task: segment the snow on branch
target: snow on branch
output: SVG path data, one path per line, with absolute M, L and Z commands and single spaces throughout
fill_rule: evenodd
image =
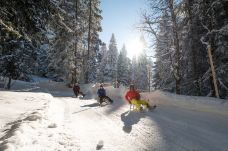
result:
M 221 86 L 228 91 L 228 87 L 222 82 L 220 78 L 218 78 L 218 80 Z
M 200 79 L 204 79 L 202 80 L 204 81 L 208 80 L 210 76 L 209 76 L 211 72 L 211 68 L 209 68 Z
M 139 26 L 140 29 L 149 33 L 153 34 L 158 41 L 159 41 L 159 39 L 155 30 L 155 29 L 151 26 L 160 22 L 156 21 L 152 21 L 154 22 L 150 21 L 150 20 L 148 16 L 145 15 L 147 14 L 143 14 L 144 20 L 143 24 L 146 26 L 140 27 Z
M 59 7 L 59 6 L 58 2 L 57 2 L 53 0 L 49 2 L 53 5 L 54 5 L 54 7 L 58 9 L 61 13 L 66 14 L 67 14 L 66 11 Z
M 59 21 L 60 24 L 68 30 L 66 31 L 73 33 L 73 30 L 69 27 L 61 20 L 62 21 Z
M 207 45 L 208 47 L 209 43 L 205 41 L 204 42 L 205 38 L 203 35 L 200 39 L 201 43 Z
M 6 29 L 5 30 L 14 34 L 18 36 L 18 38 L 22 37 L 22 36 L 19 32 L 15 30 L 11 27 L 7 26 L 2 20 L 1 18 L 0 20 L 0 26 L 1 24 L 4 28 L 2 29 Z
M 228 35 L 228 24 L 219 29 L 213 29 L 211 30 L 205 25 L 201 22 L 201 24 L 204 28 L 205 29 L 208 31 L 205 36 L 202 36 L 200 40 L 202 44 L 208 45 L 207 46 L 208 48 L 209 44 L 209 43 L 205 41 L 205 37 L 206 37 L 213 34 L 218 33 L 226 35 Z
M 224 26 L 219 30 L 219 33 L 224 35 L 228 35 L 228 24 Z
M 206 14 L 208 14 L 211 10 L 213 7 L 216 7 L 214 6 L 221 3 L 221 0 L 216 0 L 213 2 L 212 3 L 210 7 L 207 11 Z
M 53 16 L 57 17 L 57 20 L 58 24 L 64 28 L 69 32 L 73 33 L 73 30 L 63 22 L 64 18 L 65 17 L 62 17 L 59 13 Z

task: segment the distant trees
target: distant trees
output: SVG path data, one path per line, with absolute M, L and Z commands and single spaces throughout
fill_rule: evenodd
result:
M 119 53 L 118 53 L 116 40 L 114 34 L 112 34 L 109 45 L 108 51 L 105 44 L 102 45 L 101 50 L 99 53 L 99 60 L 98 58 L 99 65 L 97 69 L 98 70 L 97 79 L 98 82 L 114 82 L 118 81 L 120 83 L 125 86 L 127 86 L 130 84 L 135 84 L 137 88 L 141 89 L 142 90 L 148 90 L 149 88 L 149 84 L 150 82 L 148 74 L 149 72 L 149 68 L 151 68 L 151 63 L 148 58 L 146 53 L 146 49 L 144 49 L 142 53 L 138 56 L 134 56 L 132 60 L 127 57 L 127 50 L 124 44 L 123 46 Z M 141 37 L 141 43 L 145 43 L 145 41 L 143 37 Z
M 117 62 L 118 52 L 116 40 L 114 34 L 112 34 L 109 45 L 109 48 L 107 52 L 107 61 L 105 67 L 105 71 L 104 76 L 106 76 L 107 80 L 110 81 L 116 81 L 117 75 Z
M 118 56 L 117 65 L 117 80 L 121 83 L 126 86 L 129 84 L 129 58 L 127 56 L 127 51 L 125 47 L 125 45 L 123 45 L 122 50 L 121 48 L 120 52 Z
M 154 87 L 157 89 L 162 89 L 178 93 L 192 95 L 201 95 L 216 96 L 216 87 L 218 87 L 218 92 L 220 97 L 224 98 L 228 97 L 228 92 L 227 85 L 228 87 L 227 77 L 228 73 L 226 69 L 228 65 L 227 58 L 227 51 L 223 51 L 228 48 L 227 41 L 228 43 L 227 34 L 227 19 L 228 13 L 226 9 L 228 2 L 225 0 L 208 1 L 186 0 L 177 1 L 173 0 L 155 0 L 157 1 L 147 0 L 150 4 L 150 11 L 142 13 L 143 21 L 140 28 L 154 37 L 156 42 L 155 51 L 156 61 L 154 65 Z M 207 48 L 211 48 L 212 65 L 209 61 L 210 54 Z M 213 64 L 215 69 L 213 74 Z
M 105 76 L 104 77 L 105 73 L 105 69 L 107 61 L 107 48 L 105 43 L 104 42 L 101 46 L 101 48 L 99 52 L 98 53 L 98 61 L 97 76 L 97 82 L 103 83 L 103 82 L 107 80 Z
M 133 73 L 136 79 L 135 79 L 133 84 L 135 84 L 138 89 L 144 90 L 148 90 L 150 85 L 150 80 L 151 80 L 149 76 L 149 72 L 151 67 L 151 63 L 149 58 L 148 57 L 147 53 L 146 44 L 145 40 L 143 36 L 140 37 L 140 42 L 143 46 L 142 51 L 137 57 L 136 55 L 136 62 L 133 63 L 133 66 L 136 66 L 136 69 L 133 69 L 135 73 Z

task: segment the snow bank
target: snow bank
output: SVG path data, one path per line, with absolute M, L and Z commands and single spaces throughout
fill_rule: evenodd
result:
M 42 93 L 21 92 L 14 92 L 4 91 L 0 91 L 0 130 L 8 122 L 16 120 L 21 114 L 41 108 L 48 102 L 48 100 L 52 99 L 52 97 L 50 94 Z
M 17 91 L 28 91 L 26 92 L 34 90 L 38 88 L 40 88 L 36 86 L 36 83 L 32 83 L 18 80 L 13 80 L 12 79 L 11 86 L 10 90 Z M 0 88 L 0 91 L 8 91 L 2 88 Z
M 142 97 L 150 100 L 150 104 L 167 105 L 173 105 L 178 106 L 184 108 L 195 110 L 203 111 L 208 112 L 212 112 L 221 114 L 228 115 L 228 101 L 226 100 L 219 99 L 215 98 L 207 97 L 187 96 L 183 95 L 178 95 L 166 92 L 159 91 L 156 91 L 152 92 L 146 92 L 142 93 Z
M 46 82 L 50 81 L 50 79 L 42 77 L 41 77 L 35 75 L 31 75 L 31 77 L 30 77 L 32 82 L 38 82 L 36 83 L 42 82 Z
M 1 127 L 3 133 L 0 136 L 0 150 L 13 151 L 50 150 L 77 150 L 78 146 L 77 147 L 77 142 L 71 134 L 72 132 L 64 127 L 64 106 L 63 102 L 55 99 L 49 94 L 44 93 L 12 92 L 0 92 L 1 102 L 9 102 L 2 105 L 0 110 L 1 120 L 2 120 L 2 116 L 11 117 L 13 114 L 13 118 L 9 120 L 3 120 L 6 122 L 0 122 L 3 126 Z M 21 116 L 18 118 L 19 114 Z

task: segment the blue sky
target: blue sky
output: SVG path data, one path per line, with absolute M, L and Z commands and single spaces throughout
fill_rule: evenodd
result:
M 118 49 L 122 48 L 122 47 L 125 42 L 127 49 L 133 39 L 139 39 L 139 38 L 141 34 L 135 29 L 134 28 L 140 20 L 140 9 L 144 9 L 146 8 L 146 4 L 145 0 L 101 0 L 101 5 L 103 21 L 101 22 L 103 30 L 100 34 L 100 36 L 101 40 L 105 42 L 108 47 L 112 32 L 113 34 L 114 32 L 117 43 Z

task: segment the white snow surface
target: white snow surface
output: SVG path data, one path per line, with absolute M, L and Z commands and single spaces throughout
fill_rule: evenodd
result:
M 227 101 L 208 97 L 195 97 L 176 95 L 170 93 L 158 91 L 142 93 L 142 98 L 149 101 L 151 105 L 157 104 L 157 108 L 153 112 L 148 111 L 138 112 L 133 111 L 129 112 L 129 106 L 124 100 L 124 96 L 127 89 L 123 87 L 115 88 L 105 85 L 107 95 L 114 100 L 113 104 L 100 107 L 96 100 L 97 98 L 96 93 L 98 86 L 93 84 L 81 85 L 81 89 L 86 94 L 86 98 L 75 98 L 71 89 L 66 87 L 65 84 L 61 83 L 44 80 L 36 80 L 35 84 L 17 81 L 14 85 L 12 91 L 0 91 L 0 150 L 11 151 L 71 151 L 91 151 L 95 150 L 114 151 L 186 151 L 192 150 L 199 151 L 218 151 L 226 151 L 228 147 L 228 117 L 228 108 Z

